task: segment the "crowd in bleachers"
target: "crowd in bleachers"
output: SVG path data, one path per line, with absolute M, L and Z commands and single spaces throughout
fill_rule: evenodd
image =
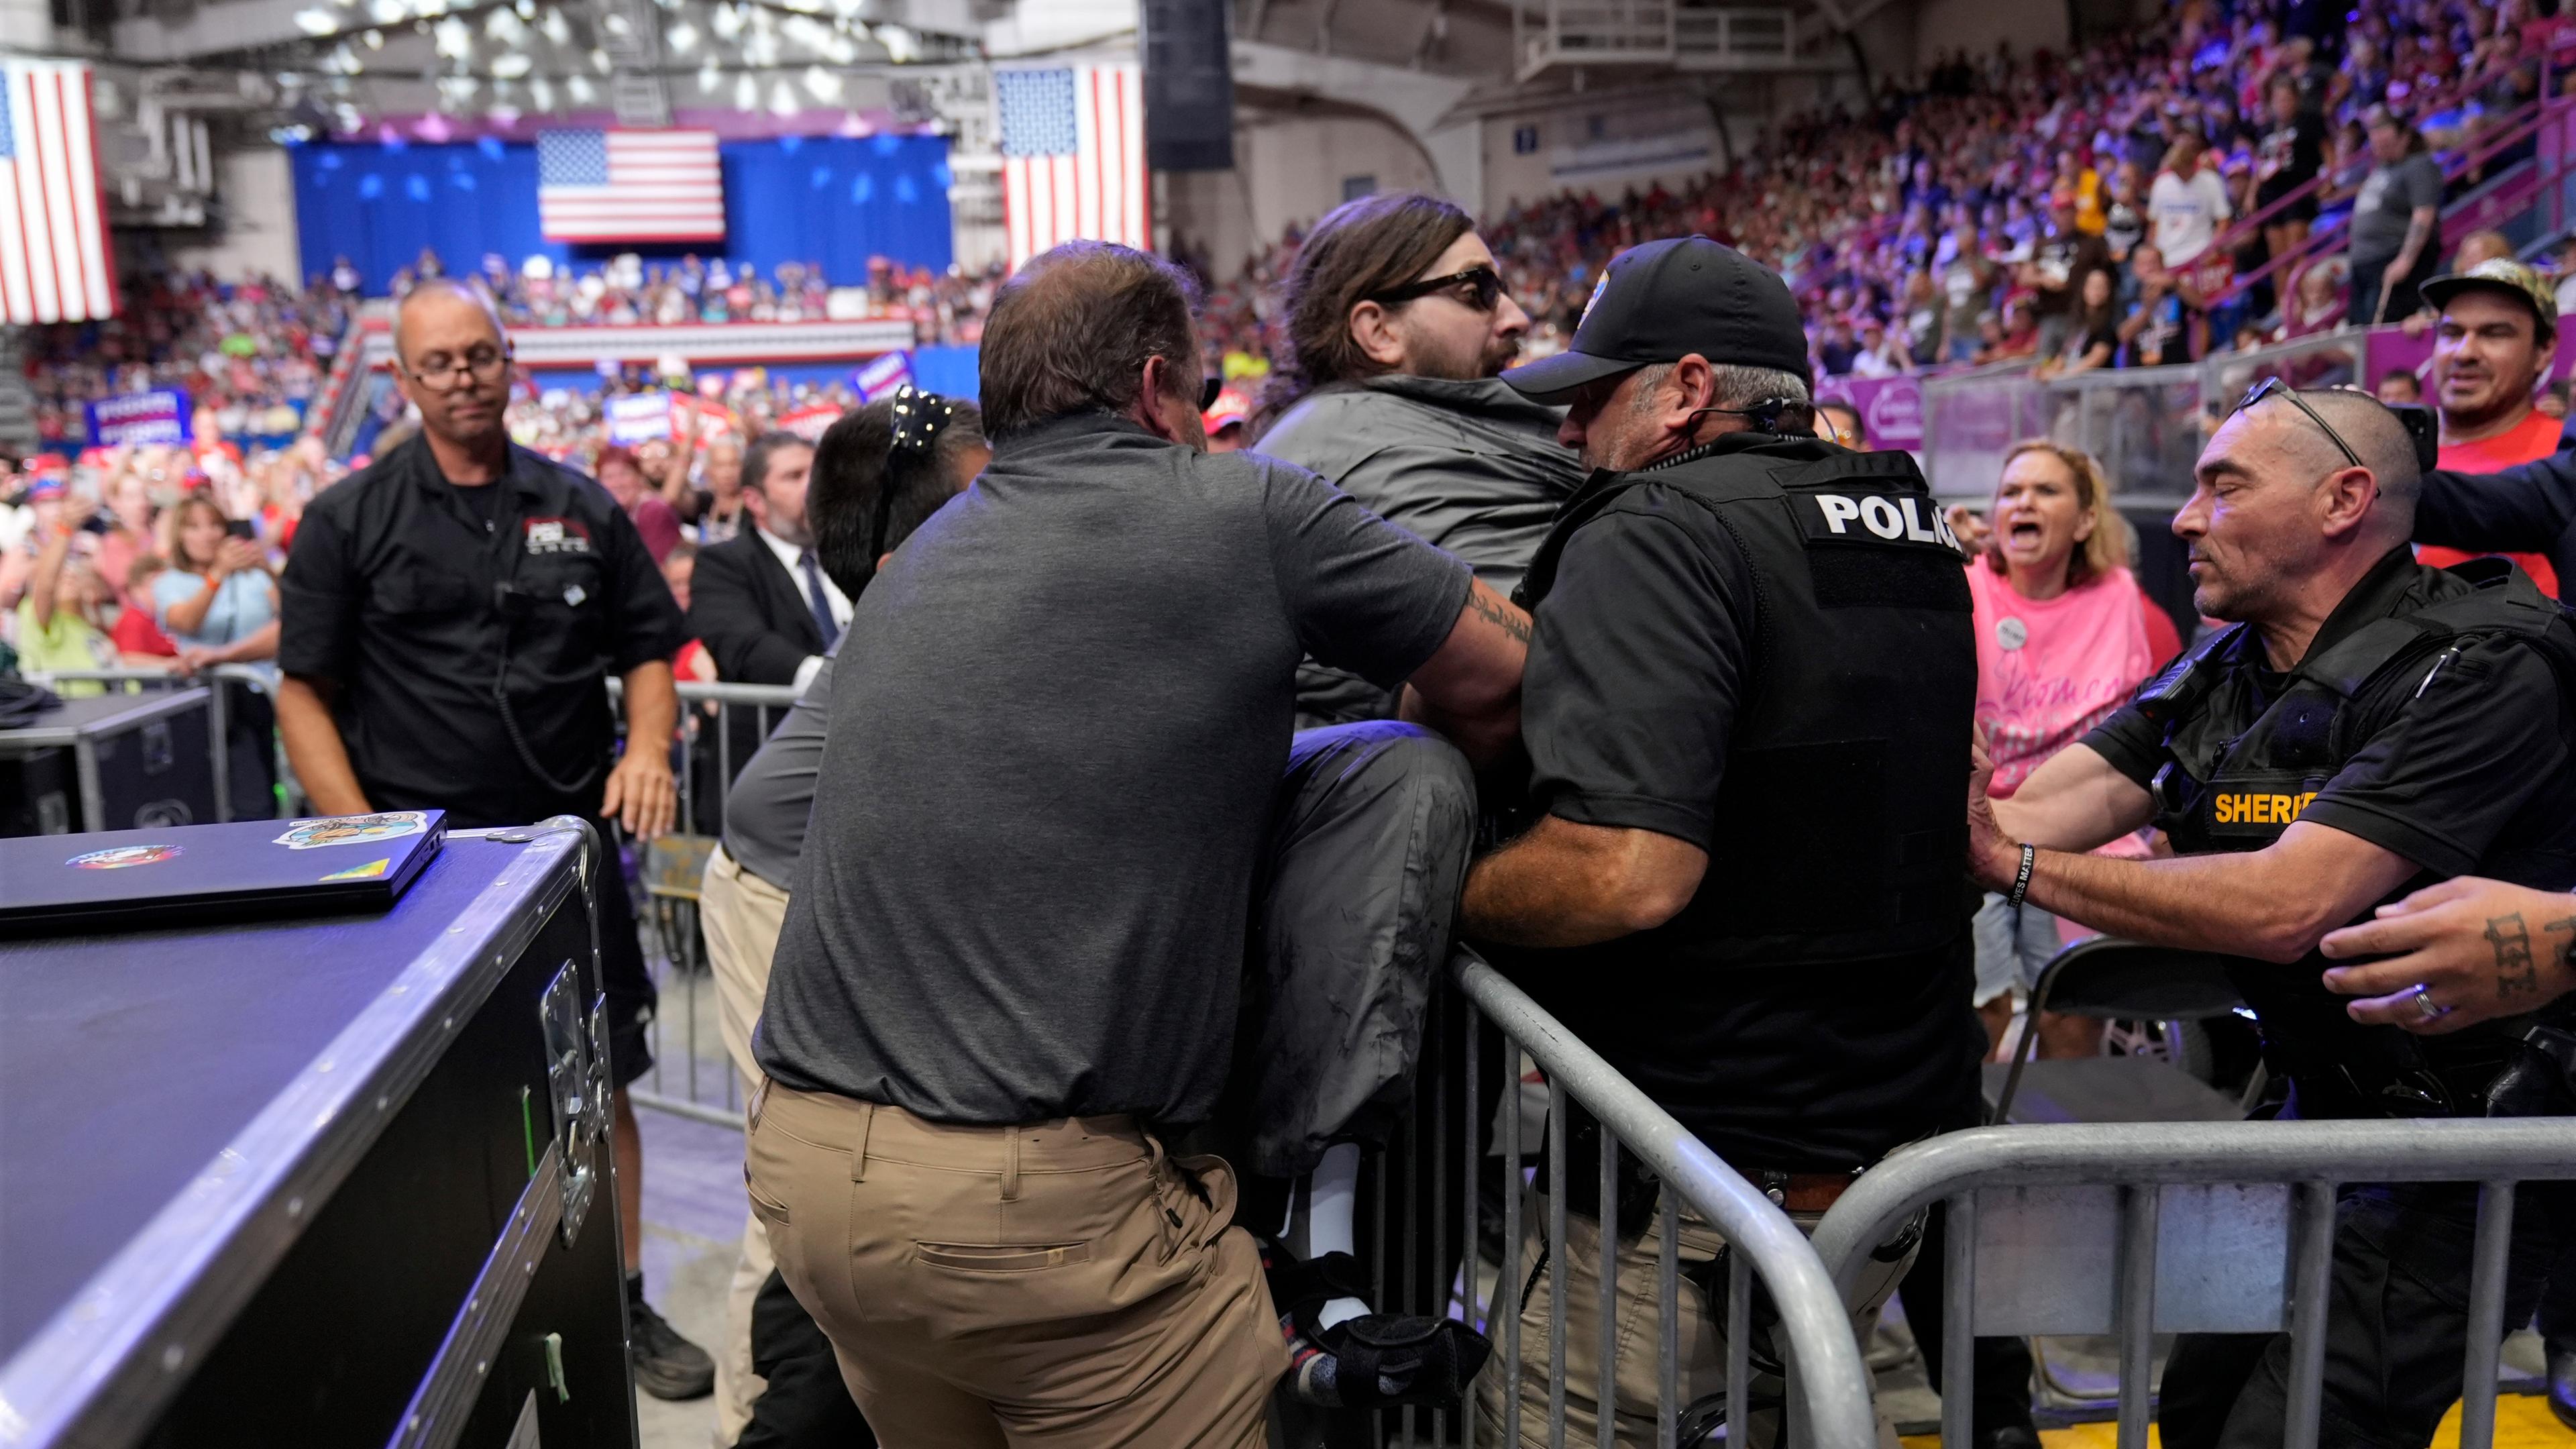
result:
M 183 390 L 193 402 L 192 427 L 244 448 L 283 448 L 301 431 L 366 293 L 360 274 L 341 257 L 302 287 L 262 274 L 225 282 L 204 271 L 146 270 L 127 277 L 121 311 L 106 322 L 53 324 L 29 329 L 25 360 L 40 445 L 52 451 L 75 452 L 89 437 L 87 405 L 101 399 L 165 388 Z M 863 282 L 835 283 L 816 264 L 787 261 L 768 271 L 719 257 L 649 262 L 629 253 L 589 268 L 565 268 L 537 256 L 515 268 L 498 255 L 485 256 L 474 269 L 511 327 L 815 321 L 860 317 L 908 320 L 919 346 L 970 344 L 978 339 L 1000 268 L 933 270 L 874 258 Z M 389 295 L 399 295 L 420 277 L 447 275 L 447 264 L 427 250 L 388 281 Z
M 736 322 L 787 323 L 892 317 L 914 323 L 917 346 L 974 341 L 1000 271 L 911 267 L 883 257 L 872 258 L 864 280 L 830 280 L 819 262 L 781 261 L 764 274 L 752 263 L 687 254 L 674 261 L 652 260 L 628 252 L 596 267 L 574 269 L 536 255 L 514 268 L 499 254 L 487 254 L 473 274 L 492 293 L 508 326 L 669 325 Z M 418 262 L 393 276 L 387 292 L 398 297 L 419 277 L 447 274 L 440 257 L 425 248 Z
M 2372 313 L 2336 248 L 2248 285 L 2239 281 L 2340 218 L 2381 179 L 2449 164 L 2451 193 L 2516 159 L 2512 150 L 2464 165 L 2540 96 L 2568 23 L 2535 16 L 2532 0 L 2403 0 L 2359 14 L 2331 59 L 2296 24 L 2304 9 L 2195 0 L 2141 30 L 2067 55 L 1955 54 L 1912 85 L 1883 84 L 1865 113 L 1831 112 L 1788 125 L 1714 176 L 1609 197 L 1575 192 L 1510 206 L 1483 226 L 1512 293 L 1532 315 L 1531 353 L 1564 346 L 1606 258 L 1639 240 L 1696 231 L 1733 243 L 1781 271 L 1806 304 L 1817 372 L 1874 376 L 2029 357 L 2050 371 L 2194 360 L 2213 351 L 2314 333 Z M 182 388 L 194 401 L 196 430 L 254 450 L 291 442 L 347 334 L 362 278 L 341 258 L 300 290 L 271 277 L 225 284 L 199 272 L 129 282 L 125 310 L 112 322 L 33 329 L 27 360 L 42 443 L 69 452 L 87 438 L 85 403 L 157 387 Z M 828 279 L 818 264 L 620 256 L 584 269 L 492 255 L 470 266 L 513 327 L 907 318 L 920 346 L 976 342 L 1001 269 L 934 271 L 876 259 L 864 279 Z M 1235 267 L 1181 242 L 1181 255 L 1207 278 L 1210 361 L 1232 377 L 1263 371 L 1276 348 L 1274 294 L 1300 239 L 1295 230 Z M 524 406 L 533 434 L 561 442 L 593 421 L 568 397 Z M 2411 156 L 2374 158 L 2368 121 L 2393 120 Z M 427 250 L 388 284 L 392 292 L 452 265 Z
M 40 441 L 48 447 L 76 446 L 87 436 L 86 404 L 102 398 L 163 388 L 182 389 L 204 413 L 203 420 L 229 438 L 291 441 L 349 329 L 357 296 L 322 276 L 301 292 L 276 278 L 254 275 L 236 283 L 221 283 L 207 273 L 169 272 L 128 277 L 122 311 L 107 321 L 27 328 L 26 363 Z
M 2542 95 L 2548 54 L 2567 39 L 2563 21 L 2537 17 L 2529 0 L 2403 0 L 2357 13 L 2334 60 L 2292 23 L 2316 8 L 2195 2 L 2168 9 L 2156 24 L 2072 54 L 1955 54 L 1910 88 L 1884 84 L 1865 114 L 1838 110 L 1785 127 L 1720 175 L 1616 196 L 1571 193 L 1511 206 L 1480 228 L 1532 323 L 1531 350 L 1552 351 L 1569 336 L 1605 260 L 1635 242 L 1696 231 L 1732 243 L 1781 271 L 1806 304 L 1818 371 L 1877 375 L 2029 357 L 2052 369 L 2178 361 L 2339 324 L 2352 308 L 2341 256 L 2248 287 L 2229 284 L 2346 216 L 2376 170 L 2367 122 L 2381 112 L 2451 169 L 2454 192 L 2528 153 L 2492 145 Z M 1211 290 L 1212 343 L 1233 373 L 1258 368 L 1275 344 L 1268 298 L 1300 239 L 1294 231 Z M 2107 271 L 2108 291 L 2088 304 L 2082 273 Z M 1190 258 L 1205 275 L 1223 271 L 1202 253 Z

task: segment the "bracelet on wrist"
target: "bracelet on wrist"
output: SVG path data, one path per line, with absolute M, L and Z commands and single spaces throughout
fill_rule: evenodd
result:
M 2026 843 L 2020 846 L 2020 863 L 2013 883 L 2006 896 L 2007 905 L 2017 910 L 2024 902 L 2035 869 L 2036 846 Z

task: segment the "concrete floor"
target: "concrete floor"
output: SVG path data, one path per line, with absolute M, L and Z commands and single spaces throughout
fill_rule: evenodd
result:
M 713 1353 L 722 1338 L 725 1297 L 747 1208 L 741 1177 L 742 1133 L 650 1110 L 638 1112 L 644 1143 L 644 1266 L 648 1297 L 684 1335 Z M 716 1442 L 713 1398 L 667 1404 L 638 1392 L 642 1449 L 707 1449 Z

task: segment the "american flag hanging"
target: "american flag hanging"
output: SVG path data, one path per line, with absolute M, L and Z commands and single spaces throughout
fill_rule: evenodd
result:
M 542 131 L 537 138 L 540 229 L 547 240 L 567 242 L 720 241 L 725 235 L 722 182 L 716 138 L 708 131 Z
M 1080 238 L 1112 241 L 1142 249 L 1151 246 L 1140 82 L 1135 66 L 1077 67 L 996 71 L 994 78 L 1000 123 L 1005 217 L 1012 268 L 1062 242 Z
M 116 313 L 118 300 L 99 172 L 89 69 L 85 66 L 13 58 L 0 67 L 7 95 L 0 109 L 0 299 L 10 324 L 102 319 Z

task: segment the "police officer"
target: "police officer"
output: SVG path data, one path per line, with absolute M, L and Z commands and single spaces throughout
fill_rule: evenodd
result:
M 282 577 L 279 722 L 294 770 L 314 808 L 326 814 L 441 807 L 455 826 L 522 824 L 560 813 L 617 820 L 645 840 L 669 828 L 675 795 L 667 751 L 677 713 L 670 657 L 685 639 L 682 617 L 630 520 L 598 484 L 511 443 L 502 420 L 512 384 L 511 350 L 489 301 L 461 283 L 433 279 L 403 299 L 394 334 L 398 386 L 422 416 L 422 432 L 314 499 L 304 515 Z M 644 1033 L 654 1002 L 622 876 L 613 865 L 597 872 L 603 972 L 615 1083 L 619 1207 L 629 1281 L 629 1339 L 640 1386 L 663 1398 L 695 1397 L 711 1390 L 713 1362 L 643 1302 L 640 1268 L 640 1139 L 624 1087 L 651 1064 Z M 623 676 L 630 735 L 642 745 L 618 755 L 604 677 Z
M 2287 1114 L 2312 1119 L 2556 1114 L 2566 1108 L 2532 1034 L 2569 1013 L 2537 966 L 2546 931 L 2508 932 L 2489 963 L 2516 1013 L 2440 1036 L 2357 1021 L 2326 988 L 2320 938 L 2414 889 L 2468 874 L 2558 892 L 2576 884 L 2575 629 L 2519 569 L 2495 559 L 2438 570 L 2416 564 L 2408 547 L 2432 430 L 2356 392 L 2297 393 L 2270 381 L 2250 393 L 2201 454 L 2196 493 L 2177 516 L 2202 614 L 2235 622 L 2150 683 L 2095 731 L 2042 766 L 2009 801 L 1987 802 L 1982 772 L 1971 784 L 1971 859 L 1979 883 L 2083 924 L 2137 940 L 2237 956 L 2236 982 L 2259 1017 L 2268 1064 L 2293 1085 Z M 2334 1250 L 2321 1442 L 2422 1446 L 2459 1392 L 2476 1190 L 2461 1184 L 2347 1187 Z M 2180 1344 L 2162 1381 L 2162 1442 L 2180 1449 L 2280 1443 L 2290 1351 L 2286 1336 L 2199 1336 Z M 2525 1322 L 2576 1222 L 2576 1195 L 2548 1183 L 2523 1187 L 2509 1257 L 2506 1322 Z M 2178 859 L 2114 860 L 2081 853 L 2152 822 L 2168 834 Z M 2440 1021 L 2459 1001 L 2447 984 L 2403 1001 L 2418 1026 Z
M 1854 453 L 1813 435 L 1806 351 L 1797 307 L 1779 278 L 1727 246 L 1693 236 L 1637 246 L 1611 261 L 1567 352 L 1502 374 L 1527 396 L 1570 407 L 1560 435 L 1594 469 L 1538 553 L 1521 592 L 1536 621 L 1522 700 L 1532 825 L 1470 869 L 1462 925 L 1577 1035 L 1807 1225 L 1863 1167 L 1965 1115 L 1985 1037 L 1974 1018 L 1957 769 L 1969 748 L 1976 666 L 1961 558 L 1909 455 Z M 1568 1437 L 1591 1440 L 1601 1219 L 1617 1214 L 1622 1298 L 1650 1294 L 1659 1249 L 1651 1189 L 1633 1187 L 1611 1206 L 1571 1192 L 1567 1272 Z M 1723 1385 L 1722 1319 L 1706 1286 L 1682 1292 L 1685 1399 L 1711 1402 Z M 1630 1353 L 1620 1362 L 1614 1424 L 1621 1443 L 1654 1443 L 1655 1356 Z M 1721 1241 L 1685 1210 L 1679 1252 L 1687 1273 L 1708 1277 Z M 1545 1442 L 1545 1370 L 1524 1379 L 1524 1441 Z M 1912 1255 L 1898 1250 L 1863 1289 L 1863 1321 L 1875 1312 Z M 1521 1344 L 1543 1355 L 1549 1294 L 1528 1293 Z M 1503 1405 L 1491 1376 L 1480 1411 L 1498 1429 Z M 1747 1389 L 1759 1420 L 1778 1384 Z M 1569 1166 L 1570 1182 L 1598 1183 L 1596 1168 Z

